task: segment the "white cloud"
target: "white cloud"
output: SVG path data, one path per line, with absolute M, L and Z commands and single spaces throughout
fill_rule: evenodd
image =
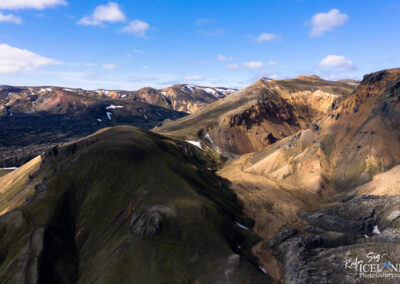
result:
M 22 18 L 14 15 L 15 14 L 4 14 L 0 12 L 0 22 L 8 22 L 12 23 L 19 24 L 22 22 Z
M 11 10 L 24 9 L 35 9 L 42 10 L 46 8 L 55 6 L 60 5 L 67 5 L 67 2 L 64 0 L 1 0 L 0 3 L 0 9 L 7 9 Z
M 272 60 L 270 60 L 269 62 L 268 60 L 268 65 L 271 66 L 276 66 L 277 64 L 277 62 Z
M 123 22 L 127 19 L 125 15 L 121 10 L 118 4 L 114 2 L 110 2 L 106 5 L 100 5 L 95 8 L 93 15 L 84 17 L 77 22 L 77 24 L 83 25 L 100 26 L 104 24 L 104 22 L 112 23 L 119 22 Z
M 256 61 L 248 61 L 250 62 L 246 62 L 239 64 L 230 64 L 226 66 L 227 68 L 232 70 L 239 69 L 258 69 L 264 67 L 264 65 L 262 62 Z
M 322 36 L 325 32 L 333 30 L 336 26 L 337 27 L 343 26 L 349 19 L 349 15 L 342 13 L 337 9 L 331 9 L 329 12 L 325 13 L 318 13 L 313 16 L 311 20 L 311 31 L 309 32 L 309 36 L 312 37 L 317 37 Z
M 220 55 L 216 58 L 220 61 L 230 61 L 234 60 L 234 58 L 225 56 L 224 55 Z
M 248 61 L 250 62 L 246 62 L 242 63 L 242 66 L 245 68 L 252 69 L 256 69 L 261 68 L 265 65 L 261 62 L 253 61 Z
M 229 69 L 233 70 L 241 68 L 240 67 L 240 65 L 238 64 L 228 64 L 226 67 Z
M 203 19 L 198 19 L 196 22 L 197 25 L 202 25 L 206 24 L 215 23 L 216 21 L 215 19 L 211 18 L 201 18 Z
M 263 42 L 267 42 L 277 38 L 277 35 L 272 33 L 262 33 L 264 34 L 260 34 L 255 40 L 255 41 L 260 43 Z
M 349 59 L 348 59 L 343 56 L 333 55 L 329 55 L 319 62 L 318 67 L 323 70 L 336 71 L 351 71 L 356 69 L 356 67 L 354 63 Z
M 0 74 L 7 74 L 23 72 L 29 72 L 33 71 L 37 68 L 55 64 L 59 64 L 62 63 L 53 59 L 44 57 L 40 55 L 34 53 L 25 49 L 16 48 L 6 44 L 0 44 Z
M 102 68 L 108 70 L 112 70 L 118 68 L 119 66 L 115 64 L 104 64 L 103 63 Z
M 135 35 L 135 36 L 140 37 L 146 37 L 146 31 L 149 30 L 150 26 L 149 24 L 143 21 L 136 19 L 132 21 L 126 26 L 122 29 L 122 32 Z
M 142 55 L 146 53 L 142 50 L 138 49 L 133 49 L 132 51 L 137 54 L 138 54 Z
M 203 80 L 203 77 L 201 76 L 194 75 L 192 76 L 186 76 L 185 75 L 184 80 L 191 81 L 196 81 Z

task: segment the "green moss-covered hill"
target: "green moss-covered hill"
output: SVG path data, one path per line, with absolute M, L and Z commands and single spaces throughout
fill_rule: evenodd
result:
M 120 126 L 105 129 L 77 142 L 54 148 L 43 155 L 39 170 L 29 176 L 27 184 L 9 190 L 24 192 L 24 188 L 36 184 L 34 193 L 27 194 L 25 203 L 0 216 L 0 283 L 268 283 L 273 280 L 259 269 L 255 258 L 248 251 L 258 239 L 245 228 L 252 226 L 252 221 L 244 216 L 234 194 L 227 187 L 225 181 L 215 175 L 205 153 L 189 144 L 129 126 Z

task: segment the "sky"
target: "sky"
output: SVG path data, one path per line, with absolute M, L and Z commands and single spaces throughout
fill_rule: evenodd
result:
M 110 1 L 50 0 L 0 0 L 0 85 L 37 86 L 59 86 L 89 89 L 118 89 L 133 90 L 147 86 L 161 88 L 177 83 L 188 83 L 206 86 L 245 87 L 261 77 L 276 79 L 293 78 L 301 74 L 315 74 L 329 80 L 336 80 L 345 78 L 362 79 L 363 75 L 383 69 L 400 67 L 400 0 L 343 0 L 333 1 L 323 0 L 162 0 L 142 1 L 116 0 Z

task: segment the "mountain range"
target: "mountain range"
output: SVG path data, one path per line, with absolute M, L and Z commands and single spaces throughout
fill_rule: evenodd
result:
M 19 150 L 27 160 L 25 139 L 42 139 L 47 149 L 37 149 L 37 156 L 15 170 L 0 172 L 0 282 L 9 283 L 344 283 L 376 283 L 376 279 L 363 279 L 345 265 L 346 261 L 356 259 L 367 262 L 367 255 L 372 252 L 383 256 L 392 263 L 400 263 L 400 68 L 366 74 L 361 82 L 350 80 L 328 81 L 314 75 L 302 75 L 294 79 L 274 80 L 263 78 L 240 91 L 178 84 L 161 90 L 146 88 L 132 92 L 67 90 L 55 87 L 35 88 L 2 87 L 1 96 L 4 125 L 11 125 L 9 145 L 1 144 L 11 152 Z M 59 132 L 60 140 L 52 140 L 51 130 L 27 130 L 36 116 L 43 117 L 43 129 L 57 116 L 69 123 L 54 122 L 52 129 Z M 18 117 L 25 118 L 16 129 Z
M 22 87 L 4 86 L 0 87 L 0 166 L 9 167 L 21 165 L 52 146 L 86 136 L 102 128 L 115 125 L 126 124 L 148 129 L 152 128 L 165 120 L 174 120 L 184 116 L 235 91 L 236 89 L 203 87 L 191 85 L 181 84 L 158 90 L 151 88 L 144 88 L 137 91 L 89 90 L 55 87 Z

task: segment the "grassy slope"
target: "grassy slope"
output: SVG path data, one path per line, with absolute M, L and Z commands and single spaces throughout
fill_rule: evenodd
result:
M 250 226 L 253 222 L 242 214 L 234 194 L 226 188 L 223 181 L 206 168 L 211 166 L 202 152 L 187 144 L 131 127 L 116 127 L 104 130 L 83 140 L 54 149 L 47 153 L 36 176 L 44 175 L 48 176 L 28 203 L 0 217 L 0 282 L 39 279 L 39 283 L 61 281 L 84 283 L 208 283 L 228 280 L 239 283 L 263 283 L 272 280 L 261 273 L 254 264 L 255 260 L 249 253 L 249 248 L 258 240 L 255 236 L 235 225 L 234 220 Z

